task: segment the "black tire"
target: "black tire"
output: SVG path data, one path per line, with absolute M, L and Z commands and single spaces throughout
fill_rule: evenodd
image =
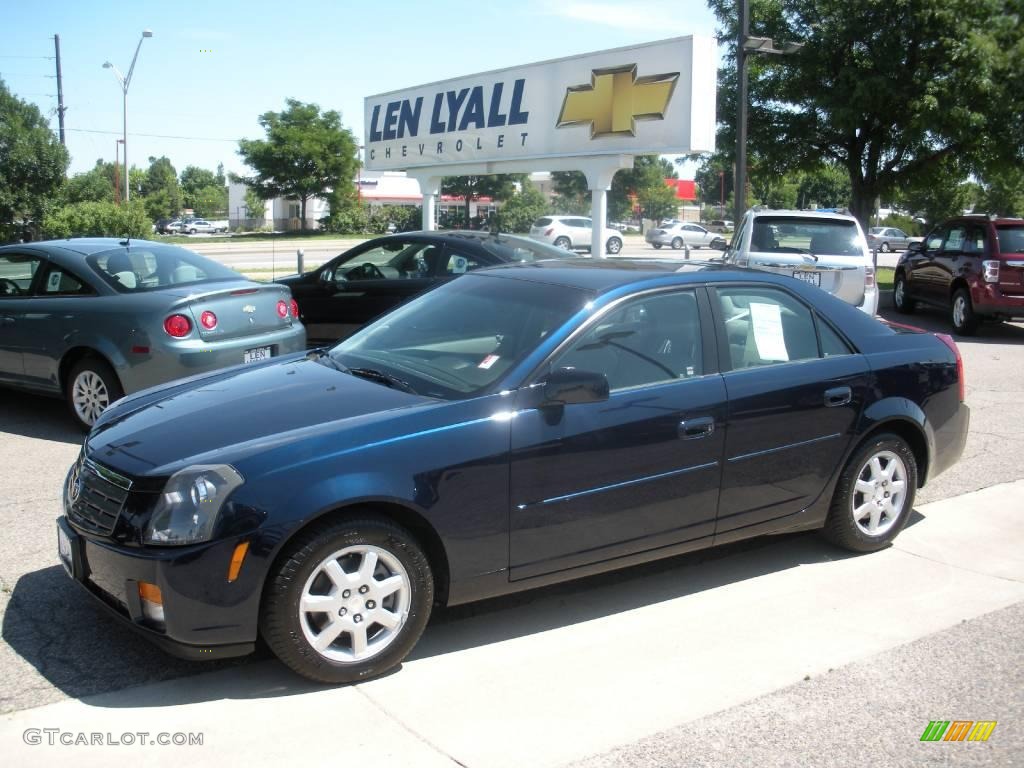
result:
M 556 238 L 553 244 L 556 247 L 561 248 L 567 250 L 571 250 L 571 242 L 569 238 L 564 236 L 559 236 L 561 237 Z
M 124 395 L 123 389 L 115 372 L 106 361 L 95 355 L 89 355 L 82 358 L 72 366 L 65 381 L 64 388 L 65 399 L 75 423 L 84 431 L 89 431 L 101 413 Z M 86 398 L 81 414 L 75 402 L 76 394 Z M 97 404 L 98 410 L 88 407 L 89 402 Z M 97 385 L 92 377 L 98 377 L 99 383 Z
M 972 336 L 976 333 L 978 325 L 978 318 L 973 309 L 973 305 L 968 290 L 962 287 L 953 292 L 950 304 L 950 321 L 956 334 L 964 336 Z
M 652 243 L 654 249 L 659 250 L 662 248 L 662 244 L 658 243 Z
M 682 238 L 676 237 L 671 242 L 671 246 L 673 250 L 680 250 L 683 246 L 683 242 Z
M 879 251 L 883 253 L 889 253 L 891 249 L 890 248 L 889 244 L 887 242 L 883 242 L 879 248 Z
M 610 237 L 606 244 L 606 252 L 614 255 L 619 253 L 622 248 L 622 242 L 620 238 L 614 237 Z
M 916 302 L 909 297 L 907 284 L 904 273 L 897 273 L 894 281 L 893 298 L 895 309 L 902 314 L 912 314 L 916 309 Z
M 375 517 L 361 517 L 357 519 L 336 519 L 313 527 L 297 536 L 277 562 L 266 583 L 260 619 L 260 633 L 274 654 L 295 672 L 311 680 L 331 684 L 355 682 L 381 675 L 400 664 L 420 638 L 429 619 L 434 597 L 434 580 L 427 557 L 411 533 L 389 520 Z M 314 648 L 304 634 L 299 604 L 306 582 L 327 558 L 345 548 L 361 545 L 373 546 L 385 551 L 398 560 L 408 575 L 410 597 L 407 618 L 392 641 L 376 655 L 360 661 L 343 662 L 327 658 Z
M 195 228 L 191 228 L 188 233 L 193 235 L 197 233 L 197 231 Z
M 887 547 L 905 526 L 912 511 L 917 487 L 917 468 L 914 454 L 906 442 L 899 436 L 891 433 L 882 433 L 871 438 L 856 450 L 845 466 L 840 475 L 822 533 L 831 543 L 854 552 L 873 552 Z M 857 488 L 857 482 L 865 472 L 870 473 L 870 460 L 880 454 L 897 456 L 902 463 L 905 480 L 904 497 L 896 514 L 878 522 L 877 526 L 888 525 L 884 530 L 876 534 L 869 534 L 858 524 L 854 510 L 872 503 L 871 498 Z M 889 494 L 883 486 L 878 492 Z M 887 462 L 882 469 L 890 468 Z M 878 500 L 883 502 L 888 495 Z

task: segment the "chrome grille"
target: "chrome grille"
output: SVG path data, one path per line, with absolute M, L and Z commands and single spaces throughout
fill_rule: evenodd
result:
M 76 465 L 68 484 L 68 515 L 71 521 L 86 531 L 102 535 L 109 535 L 113 530 L 124 505 L 131 487 L 131 481 L 124 477 L 83 457 Z

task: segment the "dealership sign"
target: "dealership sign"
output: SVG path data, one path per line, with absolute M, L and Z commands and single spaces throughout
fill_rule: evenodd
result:
M 484 73 L 369 97 L 365 101 L 365 168 L 381 170 L 580 156 L 690 153 L 714 150 L 717 47 L 715 38 L 691 36 Z

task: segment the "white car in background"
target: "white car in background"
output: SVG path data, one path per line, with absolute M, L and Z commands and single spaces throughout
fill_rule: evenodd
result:
M 189 234 L 227 232 L 227 226 L 219 222 L 211 222 L 204 219 L 195 219 L 190 222 L 183 224 L 182 231 Z
M 669 224 L 665 224 L 647 231 L 644 239 L 656 249 L 667 245 L 676 251 L 686 246 L 690 248 L 710 247 L 715 240 L 721 239 L 720 234 L 712 232 L 697 224 L 679 221 Z
M 592 220 L 586 217 L 570 216 L 546 216 L 538 219 L 533 223 L 529 235 L 531 239 L 550 244 L 568 250 L 591 250 Z M 615 255 L 621 251 L 623 242 L 621 232 L 604 226 L 603 233 L 606 254 Z
M 750 210 L 745 215 L 725 252 L 724 262 L 793 277 L 823 289 L 870 315 L 877 313 L 878 300 L 874 262 L 860 223 L 851 215 L 839 213 L 777 210 Z

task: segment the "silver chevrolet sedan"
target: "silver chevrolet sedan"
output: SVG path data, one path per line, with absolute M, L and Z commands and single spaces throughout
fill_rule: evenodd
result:
M 183 248 L 139 240 L 96 238 L 61 240 L 0 247 L 0 384 L 64 398 L 78 424 L 88 430 L 105 408 L 125 394 L 215 369 L 254 362 L 305 349 L 306 334 L 287 286 L 253 282 L 233 270 Z

